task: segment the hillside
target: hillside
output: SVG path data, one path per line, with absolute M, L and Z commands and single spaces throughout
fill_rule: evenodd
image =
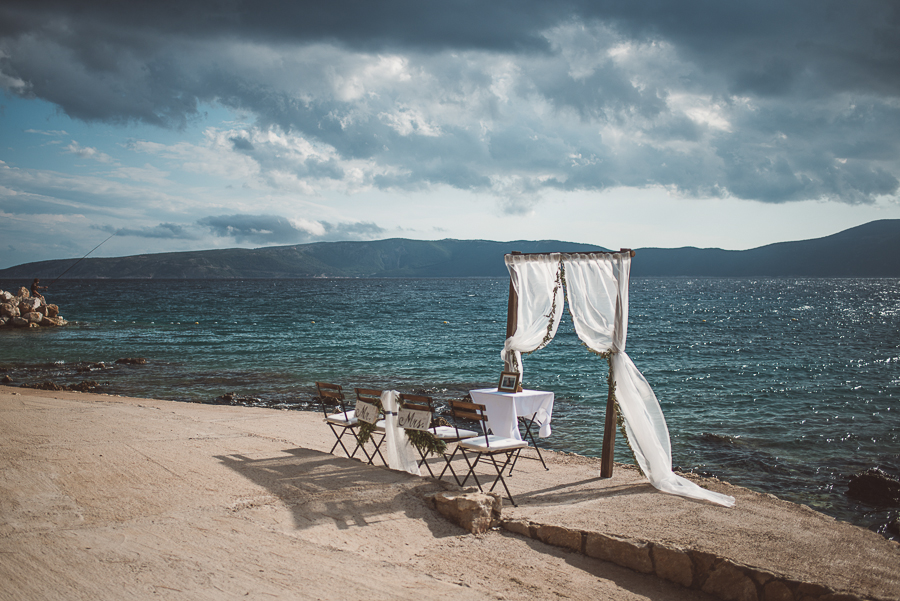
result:
M 64 272 L 67 279 L 117 278 L 161 279 L 356 277 L 501 277 L 507 275 L 502 256 L 514 250 L 524 252 L 586 252 L 606 249 L 599 246 L 559 241 L 526 241 L 498 242 L 478 240 L 459 240 L 421 241 L 403 238 L 367 242 L 325 242 L 254 249 L 232 249 L 150 254 L 111 258 L 88 258 L 76 264 L 77 258 L 28 263 L 0 271 L 0 279 L 54 279 Z M 900 277 L 900 220 L 880 220 L 819 239 L 779 243 L 743 251 L 732 251 L 688 247 L 675 249 L 637 248 L 632 270 L 632 276 L 793 277 Z

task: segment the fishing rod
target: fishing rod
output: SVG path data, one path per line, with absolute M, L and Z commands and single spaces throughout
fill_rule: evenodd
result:
M 113 234 L 92 249 L 62 273 L 54 280 L 47 287 L 51 286 L 65 274 L 98 248 L 110 239 L 116 235 L 115 231 Z

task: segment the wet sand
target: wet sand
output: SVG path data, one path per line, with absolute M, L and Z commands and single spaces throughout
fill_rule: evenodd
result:
M 704 593 L 500 529 L 476 537 L 441 518 L 424 499 L 446 488 L 441 483 L 327 454 L 334 439 L 318 413 L 195 404 L 66 392 L 50 392 L 0 386 L 0 599 L 245 598 L 322 599 L 713 599 Z M 728 509 L 658 493 L 635 471 L 619 466 L 613 479 L 599 479 L 595 459 L 547 452 L 548 472 L 535 460 L 523 459 L 508 482 L 520 506 L 503 505 L 504 519 L 586 530 L 713 553 L 748 565 L 876 599 L 900 599 L 900 545 L 800 506 L 714 480 L 703 484 L 736 497 L 737 507 Z

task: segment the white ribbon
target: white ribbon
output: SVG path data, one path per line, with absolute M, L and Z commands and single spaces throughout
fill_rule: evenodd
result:
M 420 475 L 416 454 L 404 429 L 398 425 L 399 401 L 399 392 L 391 390 L 384 390 L 380 397 L 385 417 L 385 443 L 388 465 L 391 469 L 403 471 L 416 475 Z

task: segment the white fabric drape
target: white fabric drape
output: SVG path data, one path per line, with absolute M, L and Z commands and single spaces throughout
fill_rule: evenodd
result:
M 380 397 L 385 419 L 385 438 L 384 445 L 386 449 L 388 466 L 392 469 L 404 471 L 416 475 L 421 475 L 419 469 L 414 450 L 404 429 L 399 427 L 397 422 L 399 409 L 399 392 L 391 390 L 384 390 Z
M 577 335 L 591 349 L 599 353 L 612 352 L 611 365 L 617 401 L 624 420 L 628 441 L 639 465 L 653 486 L 664 492 L 705 500 L 726 506 L 734 506 L 733 497 L 706 490 L 672 472 L 670 437 L 659 403 L 647 381 L 625 352 L 627 336 L 629 282 L 631 257 L 629 252 L 608 254 L 531 255 L 526 262 L 516 255 L 507 255 L 507 264 L 516 290 L 519 294 L 519 306 L 540 307 L 547 304 L 547 298 L 554 297 L 553 278 L 549 276 L 560 264 L 564 267 L 566 288 L 570 310 Z M 525 313 L 533 320 L 524 322 L 530 334 L 519 337 L 519 327 L 514 338 L 532 341 L 536 340 L 539 319 L 532 314 Z M 558 301 L 552 335 L 556 332 L 562 307 Z M 531 286 L 515 287 L 516 280 L 523 280 L 523 272 L 530 280 Z M 543 301 L 537 302 L 522 297 L 534 293 Z M 504 350 L 516 350 L 520 345 L 508 343 Z M 545 265 L 544 270 L 534 266 L 541 263 Z M 541 281 L 545 289 L 537 290 Z M 550 340 L 545 340 L 539 349 Z
M 564 300 L 564 293 L 561 278 L 560 253 L 540 256 L 526 255 L 507 255 L 506 260 L 510 273 L 512 284 L 518 296 L 517 319 L 517 327 L 515 333 L 506 340 L 502 357 L 517 373 L 524 373 L 520 354 L 536 351 L 545 346 L 555 335 L 561 318 Z

